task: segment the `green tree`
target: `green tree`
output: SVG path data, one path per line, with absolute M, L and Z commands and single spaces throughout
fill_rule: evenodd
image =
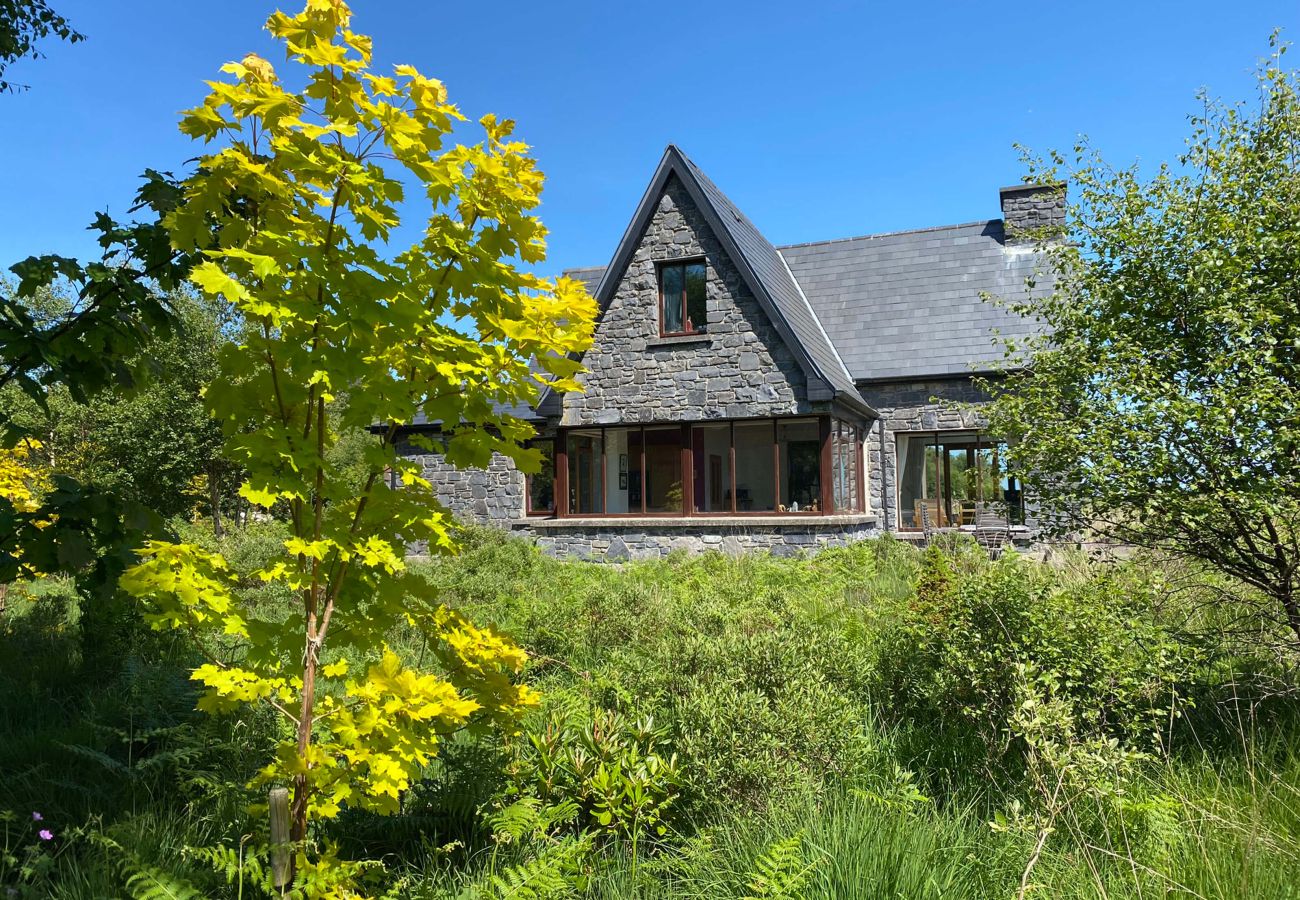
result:
M 108 390 L 133 391 L 157 372 L 148 349 L 155 339 L 172 335 L 181 323 L 171 300 L 192 266 L 196 255 L 173 249 L 161 220 L 181 198 L 180 184 L 170 175 L 148 169 L 130 213 L 146 213 L 142 220 L 120 223 L 101 212 L 92 224 L 103 252 L 98 260 L 85 263 L 58 255 L 33 256 L 10 267 L 18 282 L 0 281 L 0 393 L 0 446 L 9 448 L 30 439 L 44 440 L 50 398 L 64 395 L 81 404 Z M 24 563 L 43 571 L 73 573 L 87 602 L 101 602 L 113 596 L 120 573 L 135 559 L 134 550 L 156 526 L 145 507 L 64 474 L 56 474 L 38 510 L 21 510 L 0 498 L 0 584 L 13 580 Z M 41 415 L 23 414 L 24 407 L 13 394 L 22 393 Z M 109 642 L 101 634 L 87 649 L 108 648 Z M 92 655 L 100 663 L 111 664 L 112 656 L 100 652 Z
M 145 602 L 154 626 L 193 629 L 204 646 L 238 645 L 195 671 L 208 711 L 266 702 L 280 712 L 290 729 L 263 779 L 293 784 L 293 839 L 304 840 L 310 820 L 331 817 L 348 805 L 394 813 L 400 796 L 450 731 L 512 722 L 533 696 L 508 678 L 525 657 L 512 643 L 443 607 L 405 568 L 405 547 L 417 541 L 439 552 L 452 547 L 451 522 L 414 462 L 396 454 L 395 434 L 418 413 L 450 424 L 447 456 L 456 465 L 485 465 L 496 451 L 536 470 L 541 456 L 523 445 L 534 429 L 498 409 L 535 398 L 541 386 L 577 389 L 575 355 L 589 345 L 596 304 L 577 281 L 542 279 L 523 268 L 543 262 L 545 229 L 534 215 L 544 179 L 522 143 L 510 139 L 513 123 L 484 116 L 480 143 L 459 145 L 450 138 L 463 117 L 439 82 L 401 65 L 392 76 L 370 72 L 371 40 L 349 29 L 350 13 L 342 0 L 309 0 L 303 14 L 274 14 L 266 25 L 298 66 L 288 90 L 267 61 L 252 55 L 223 67 L 236 81 L 214 82 L 205 103 L 183 115 L 184 133 L 222 146 L 204 157 L 166 224 L 177 249 L 205 254 L 190 279 L 205 294 L 230 300 L 248 325 L 242 342 L 225 347 L 205 401 L 225 431 L 227 456 L 249 473 L 240 493 L 257 506 L 286 508 L 292 535 L 259 577 L 286 585 L 298 600 L 291 611 L 244 603 L 222 557 L 188 544 L 153 542 L 121 583 Z M 405 250 L 390 249 L 406 181 L 427 210 L 423 230 Z M 421 629 L 440 668 L 425 672 L 384 643 L 398 626 Z M 342 436 L 377 423 L 388 427 L 365 447 L 365 479 L 357 491 L 353 455 L 333 453 Z M 543 360 L 543 371 L 530 372 L 529 358 Z M 300 868 L 301 883 L 319 875 Z
M 208 480 L 211 475 L 220 487 L 227 464 L 218 455 L 221 439 L 220 427 L 210 418 L 200 396 L 215 374 L 217 351 L 224 338 L 220 309 L 206 299 L 179 293 L 169 301 L 176 314 L 178 327 L 168 336 L 153 341 L 145 352 L 148 360 L 129 360 L 132 368 L 148 364 L 158 372 L 132 391 L 110 388 L 78 402 L 62 384 L 50 385 L 42 408 L 11 386 L 3 392 L 3 410 L 27 432 L 40 435 L 41 453 L 50 469 L 93 489 L 110 492 L 124 501 L 138 503 L 166 518 L 193 511 L 197 506 L 210 507 Z M 67 303 L 56 298 L 44 302 L 49 314 L 60 314 Z
M 1191 133 L 1176 166 L 1165 164 L 1148 180 L 1134 167 L 1113 170 L 1083 141 L 1068 164 L 1060 154 L 1030 161 L 1030 179 L 1068 182 L 1070 241 L 1044 243 L 1058 280 L 1050 298 L 1015 308 L 1044 322 L 1050 335 L 1009 346 L 1008 376 L 990 413 L 991 427 L 1011 439 L 1010 454 L 1023 479 L 1068 528 L 1084 527 L 1113 540 L 1195 556 L 1264 593 L 1270 605 L 1300 641 L 1300 297 L 1300 78 L 1282 67 L 1283 46 L 1274 39 L 1275 53 L 1259 70 L 1259 106 L 1229 105 L 1204 98 L 1204 111 L 1191 117 Z
M 73 29 L 66 19 L 52 10 L 44 0 L 0 0 L 0 93 L 18 90 L 24 87 L 5 80 L 4 75 L 9 64 L 23 58 L 38 58 L 42 55 L 36 48 L 38 42 L 52 35 L 72 43 L 84 40 L 84 35 Z

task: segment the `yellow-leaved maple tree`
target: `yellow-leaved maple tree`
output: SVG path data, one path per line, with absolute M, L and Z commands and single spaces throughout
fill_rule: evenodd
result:
M 293 785 L 292 839 L 302 842 L 312 819 L 333 817 L 350 805 L 387 813 L 437 751 L 440 736 L 465 727 L 508 725 L 536 698 L 512 678 L 526 660 L 521 648 L 440 604 L 404 564 L 407 544 L 424 541 L 435 552 L 452 548 L 451 522 L 416 462 L 398 454 L 394 438 L 419 414 L 444 424 L 446 458 L 456 465 L 486 465 L 496 451 L 535 471 L 541 457 L 523 445 L 534 429 L 499 410 L 534 400 L 543 387 L 578 390 L 576 355 L 589 346 L 596 304 L 577 281 L 537 277 L 526 269 L 544 260 L 546 230 L 534 214 L 544 181 L 526 145 L 511 138 L 513 123 L 485 115 L 478 143 L 457 143 L 452 129 L 469 129 L 441 83 L 403 64 L 390 75 L 371 72 L 371 39 L 350 30 L 350 11 L 341 0 L 310 0 L 300 15 L 273 14 L 266 28 L 285 45 L 301 90 L 289 90 L 267 60 L 251 55 L 222 69 L 234 78 L 212 82 L 205 102 L 182 116 L 182 132 L 215 146 L 185 185 L 184 202 L 165 220 L 176 248 L 205 254 L 190 278 L 199 290 L 231 301 L 246 323 L 241 341 L 226 348 L 205 400 L 226 431 L 225 453 L 249 473 L 240 493 L 257 506 L 284 512 L 293 535 L 257 577 L 289 586 L 297 599 L 292 609 L 261 609 L 244 600 L 223 557 L 190 544 L 152 543 L 121 584 L 145 603 L 153 626 L 191 629 L 236 650 L 195 670 L 207 711 L 270 703 L 291 726 L 260 781 Z M 341 433 L 382 425 L 364 454 L 367 476 L 360 490 L 329 452 Z M 387 645 L 396 627 L 422 629 L 440 665 L 426 672 Z M 401 211 L 425 207 L 423 226 L 408 247 L 392 247 Z M 311 862 L 298 852 L 300 886 Z

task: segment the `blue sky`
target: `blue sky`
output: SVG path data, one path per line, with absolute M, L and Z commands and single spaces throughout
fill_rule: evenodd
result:
M 446 82 L 454 101 L 473 118 L 490 111 L 516 120 L 549 177 L 542 215 L 551 232 L 549 269 L 607 262 L 667 142 L 678 143 L 777 245 L 997 217 L 997 187 L 1020 180 L 1015 141 L 1040 149 L 1069 147 L 1077 133 L 1087 133 L 1113 162 L 1158 162 L 1178 153 L 1198 87 L 1235 100 L 1253 96 L 1253 69 L 1274 26 L 1300 40 L 1300 3 L 1288 2 L 897 3 L 757 2 L 630 3 L 395 0 L 353 0 L 355 29 L 374 35 L 378 64 L 410 63 Z M 252 50 L 282 61 L 260 25 L 276 4 L 259 0 L 202 3 L 165 0 L 57 0 L 51 4 L 89 37 L 83 44 L 47 44 L 48 59 L 12 65 L 7 77 L 32 85 L 25 94 L 0 96 L 0 266 L 41 251 L 83 256 L 95 249 L 84 227 L 99 208 L 123 214 L 144 167 L 179 170 L 198 150 L 176 131 L 177 111 L 198 103 L 220 64 Z

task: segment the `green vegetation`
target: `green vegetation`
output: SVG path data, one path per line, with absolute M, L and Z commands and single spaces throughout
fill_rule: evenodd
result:
M 1084 141 L 1070 155 L 1028 160 L 1029 180 L 1067 184 L 1069 240 L 1043 246 L 1057 279 L 1052 296 L 1015 307 L 1048 326 L 1049 337 L 1009 342 L 1008 379 L 990 386 L 1000 395 L 988 411 L 991 430 L 1007 439 L 1012 464 L 1025 480 L 1027 492 L 1060 512 L 1066 528 L 1085 528 L 1110 540 L 1194 556 L 1254 587 L 1300 639 L 1300 383 L 1295 378 L 1300 349 L 1295 283 L 1300 254 L 1300 73 L 1282 67 L 1286 46 L 1273 36 L 1274 55 L 1259 69 L 1257 103 L 1229 104 L 1202 96 L 1203 109 L 1189 117 L 1190 131 L 1176 165 L 1163 164 L 1148 178 L 1135 165 L 1115 167 Z
M 1064 897 L 1294 897 L 1300 881 L 1300 733 L 1293 677 L 1282 630 L 1229 644 L 1223 638 L 1222 576 L 1168 560 L 989 559 L 961 542 L 924 553 L 887 538 L 805 559 L 705 556 L 615 567 L 545 558 L 526 542 L 471 531 L 463 554 L 415 566 L 437 597 L 475 621 L 493 624 L 530 651 L 526 680 L 543 698 L 516 735 L 462 733 L 445 744 L 390 817 L 353 809 L 320 826 L 315 839 L 358 865 L 367 895 L 403 897 L 1009 897 Z M 147 638 L 111 683 L 79 669 L 78 595 L 56 579 L 13 588 L 0 645 L 2 883 L 27 896 L 255 896 L 267 862 L 249 848 L 265 836 L 264 794 L 244 789 L 287 726 L 252 706 L 218 717 L 198 716 L 189 675 L 200 650 L 175 633 Z M 271 524 L 234 530 L 221 540 L 192 525 L 185 537 L 224 555 L 243 581 L 278 553 L 285 534 Z M 419 659 L 423 637 L 403 626 L 387 636 L 394 650 Z M 250 594 L 265 611 L 294 601 L 273 582 Z
M 183 180 L 148 170 L 130 225 L 99 215 L 100 261 L 30 257 L 0 289 L 0 881 L 6 898 L 543 898 L 1166 898 L 1300 898 L 1300 725 L 1297 672 L 1296 235 L 1300 104 L 1295 75 L 1266 65 L 1258 117 L 1216 107 L 1197 120 L 1185 164 L 1200 180 L 1164 171 L 1150 184 L 1090 161 L 1074 170 L 1082 242 L 1054 246 L 1065 289 L 1037 309 L 1057 330 L 1032 370 L 1017 371 L 991 417 L 1030 482 L 1068 518 L 1150 552 L 1119 560 L 997 558 L 956 539 L 922 551 L 888 538 L 799 559 L 710 556 L 612 566 L 549 559 L 498 532 L 460 531 L 396 439 L 417 414 L 447 424 L 447 460 L 480 467 L 497 451 L 528 471 L 539 465 L 532 425 L 497 411 L 534 398 L 539 385 L 574 391 L 596 306 L 578 283 L 531 274 L 545 256 L 538 167 L 508 121 L 485 115 L 476 144 L 441 84 L 406 65 L 380 76 L 343 0 L 308 0 L 302 13 L 268 20 L 297 74 L 282 84 L 270 62 L 247 54 L 182 121 L 182 131 L 212 146 Z M 0 68 L 48 34 L 76 37 L 43 3 L 0 4 Z M 424 198 L 421 237 L 403 251 L 388 246 L 412 183 Z M 412 565 L 404 552 L 414 542 L 448 554 Z

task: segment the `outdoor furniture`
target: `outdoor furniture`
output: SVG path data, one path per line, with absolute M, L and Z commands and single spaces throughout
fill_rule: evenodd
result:
M 932 527 L 937 528 L 947 527 L 951 524 L 940 500 L 936 499 L 916 499 L 914 503 L 914 522 L 921 522 L 923 513 L 929 516 Z
M 976 503 L 973 501 L 960 501 L 959 516 L 959 520 L 958 524 L 961 526 L 971 526 L 975 524 L 976 514 Z
M 936 530 L 931 519 L 929 505 L 923 501 L 918 501 L 919 505 L 919 515 L 922 527 L 924 543 L 928 546 L 930 543 Z
M 975 540 L 987 552 L 991 559 L 998 558 L 1006 545 L 1010 543 L 1010 524 L 1006 515 L 995 503 L 980 502 L 975 505 Z

